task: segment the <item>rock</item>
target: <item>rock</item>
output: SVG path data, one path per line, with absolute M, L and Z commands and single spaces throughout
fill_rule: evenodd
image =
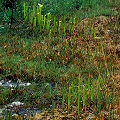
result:
M 11 105 L 16 106 L 24 105 L 25 104 L 18 101 L 14 102 L 12 102 Z

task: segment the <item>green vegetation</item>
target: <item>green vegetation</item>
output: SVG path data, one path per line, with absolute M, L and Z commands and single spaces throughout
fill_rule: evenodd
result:
M 9 23 L 11 19 L 11 9 L 9 8 L 5 10 L 5 7 L 0 4 L 1 8 L 0 17 L 1 22 L 0 25 L 0 80 L 8 80 L 12 79 L 14 81 L 20 80 L 24 82 L 32 82 L 31 86 L 20 88 L 16 88 L 13 90 L 6 88 L 0 86 L 0 106 L 2 106 L 13 101 L 17 100 L 25 103 L 25 108 L 30 107 L 36 107 L 43 111 L 41 114 L 37 114 L 34 116 L 29 116 L 29 120 L 36 119 L 42 120 L 43 119 L 59 120 L 68 119 L 72 120 L 79 119 L 83 120 L 88 118 L 91 113 L 95 117 L 88 119 L 102 120 L 106 119 L 115 120 L 117 119 L 119 106 L 119 99 L 120 59 L 117 50 L 120 52 L 118 48 L 120 41 L 120 4 L 119 0 L 43 0 L 32 0 L 26 1 L 22 0 L 15 3 L 16 9 L 14 16 L 14 21 L 10 30 Z M 13 119 L 10 112 L 5 114 L 8 114 L 2 119 Z M 16 116 L 14 120 L 22 120 L 22 116 Z

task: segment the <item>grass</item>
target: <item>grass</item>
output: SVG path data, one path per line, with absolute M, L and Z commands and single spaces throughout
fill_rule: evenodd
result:
M 119 10 L 112 10 L 112 8 L 117 9 L 118 7 L 119 1 L 116 0 L 114 5 L 112 0 L 108 5 L 102 3 L 102 1 L 94 1 L 95 2 L 85 3 L 83 2 L 79 10 L 75 10 L 75 15 L 68 18 L 68 14 L 72 14 L 69 11 L 67 14 L 64 10 L 60 12 L 60 17 L 51 12 L 45 15 L 41 12 L 46 10 L 43 8 L 46 7 L 44 2 L 43 6 L 36 3 L 33 4 L 33 7 L 29 8 L 25 2 L 24 5 L 24 15 L 25 22 L 16 27 L 11 30 L 5 27 L 0 29 L 1 33 L 0 40 L 0 70 L 1 74 L 0 79 L 4 79 L 7 80 L 11 79 L 15 81 L 19 79 L 23 81 L 28 81 L 33 83 L 32 86 L 20 89 L 21 88 L 15 89 L 14 94 L 10 89 L 6 89 L 0 86 L 0 105 L 11 102 L 17 100 L 25 103 L 25 107 L 38 107 L 44 111 L 40 114 L 35 114 L 34 119 L 48 119 L 48 118 L 57 120 L 68 119 L 87 119 L 90 113 L 95 115 L 94 119 L 113 119 L 113 120 L 117 119 L 118 112 L 119 106 L 119 86 L 120 72 L 119 67 L 120 67 L 118 54 L 116 52 L 117 46 L 120 42 L 119 38 L 120 34 L 119 14 Z M 55 87 L 50 86 L 51 82 L 56 83 Z M 9 112 L 6 119 L 12 119 Z M 20 116 L 13 119 L 22 119 Z M 65 12 L 64 16 L 61 17 L 62 12 Z M 69 0 L 67 5 L 71 5 Z M 31 115 L 28 119 L 33 119 Z M 99 11 L 95 9 L 100 7 Z M 54 3 L 52 0 L 48 2 Z M 60 2 L 56 2 L 56 4 L 60 4 Z M 72 9 L 72 11 L 74 7 L 74 3 Z M 101 9 L 105 7 L 105 10 Z M 65 4 L 61 2 L 62 5 Z M 100 4 L 95 4 L 97 2 Z M 92 6 L 97 5 L 94 7 Z

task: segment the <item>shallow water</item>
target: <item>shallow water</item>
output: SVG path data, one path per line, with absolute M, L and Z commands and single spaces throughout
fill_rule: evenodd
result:
M 0 82 L 0 86 L 11 88 L 13 87 L 14 88 L 19 86 L 20 87 L 30 86 L 32 84 L 30 83 L 25 83 L 20 81 L 14 82 L 12 82 L 12 80 L 7 81 L 1 80 Z
M 39 114 L 43 111 L 38 108 L 30 107 L 32 108 L 28 107 L 30 108 L 25 108 L 24 103 L 23 103 L 19 101 L 14 101 L 11 103 L 9 103 L 5 105 L 1 106 L 0 107 L 0 118 L 10 113 L 12 116 L 19 116 L 19 115 L 24 117 L 26 118 L 31 115 L 32 116 L 36 115 L 34 114 Z M 22 81 L 13 82 L 12 80 L 4 81 L 6 80 L 1 80 L 0 82 L 0 86 L 3 87 L 7 88 L 14 89 L 18 87 L 21 89 L 24 87 L 30 86 L 33 84 L 29 83 L 21 82 Z M 49 86 L 50 88 L 54 88 L 56 84 L 57 83 L 52 82 L 50 83 L 45 83 L 45 84 L 44 88 L 45 87 Z

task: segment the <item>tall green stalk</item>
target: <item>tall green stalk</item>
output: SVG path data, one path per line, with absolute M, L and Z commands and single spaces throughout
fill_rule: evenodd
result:
M 24 10 L 24 19 L 27 20 L 28 20 L 28 7 L 27 2 L 24 2 L 23 6 Z
M 88 78 L 87 87 L 89 92 L 91 88 L 91 87 L 90 83 L 91 85 L 90 80 L 90 78 Z
M 81 107 L 81 93 L 80 84 L 78 87 L 78 96 L 77 94 L 78 102 L 77 100 L 78 104 L 77 102 L 78 106 L 78 115 L 80 115 Z
M 40 32 L 42 32 L 43 20 L 42 9 L 43 5 L 39 4 L 38 5 L 38 9 L 37 7 L 38 14 L 37 12 L 38 16 L 38 24 L 40 28 Z
M 33 22 L 33 27 L 36 27 L 37 23 L 37 18 L 35 16 Z
M 75 27 L 76 23 L 76 15 L 73 20 L 73 24 Z
M 36 4 L 34 1 L 33 10 L 31 13 L 30 20 L 31 24 L 35 27 L 37 22 L 36 15 L 37 11 Z
M 59 21 L 58 31 L 60 35 L 61 25 L 62 21 Z
M 92 26 L 92 34 L 94 39 L 96 39 L 97 35 L 96 36 L 96 31 Z
M 70 112 L 70 103 L 71 95 L 69 91 L 68 96 L 68 112 Z
M 74 83 L 72 81 L 71 90 L 70 91 L 72 96 L 72 100 L 71 101 L 73 105 L 74 103 L 75 92 L 74 89 Z
M 94 86 L 91 86 L 91 101 L 94 102 L 95 98 L 95 93 Z
M 49 33 L 50 29 L 51 16 L 51 14 L 49 12 L 47 15 L 47 21 L 46 25 L 47 33 Z
M 86 107 L 87 103 L 87 90 L 86 86 L 84 86 L 83 91 L 83 106 Z
M 56 21 L 57 23 L 56 18 L 54 18 L 53 25 L 54 29 L 53 27 L 54 31 L 54 35 L 55 33 L 56 31 L 57 33 L 57 25 Z
M 46 24 L 46 18 L 44 14 L 43 19 L 43 26 L 47 25 Z

